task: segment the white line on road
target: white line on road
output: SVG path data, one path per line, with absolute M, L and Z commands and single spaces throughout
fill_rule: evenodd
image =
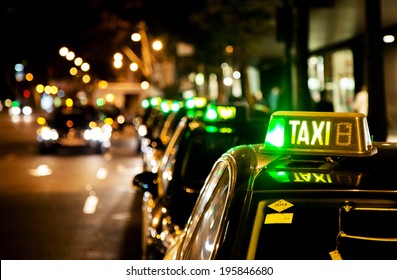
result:
M 90 194 L 87 198 L 84 205 L 83 210 L 84 213 L 87 214 L 93 214 L 95 213 L 98 202 L 98 197 L 94 194 Z

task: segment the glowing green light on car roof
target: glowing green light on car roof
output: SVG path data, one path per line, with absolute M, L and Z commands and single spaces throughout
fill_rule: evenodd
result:
M 207 104 L 207 99 L 204 97 L 192 97 L 194 98 L 190 98 L 185 101 L 185 105 L 188 109 L 199 108 L 204 108 Z
M 210 107 L 212 106 L 208 107 L 206 111 L 204 119 L 205 118 L 207 120 L 212 121 L 216 120 L 218 117 L 218 113 L 215 107 Z
M 210 104 L 209 106 L 208 104 L 205 114 L 205 120 L 208 121 L 225 121 L 234 120 L 236 117 L 236 107 L 232 106 L 227 106 Z
M 162 101 L 160 104 L 161 111 L 165 113 L 168 113 L 169 112 L 171 108 L 170 109 L 170 105 L 168 101 Z
M 142 99 L 141 106 L 146 109 L 147 108 L 148 108 L 150 104 L 149 101 L 150 100 L 145 99 L 143 101 Z
M 150 105 L 154 107 L 158 106 L 160 103 L 162 99 L 159 97 L 154 97 L 150 99 Z
M 266 136 L 265 143 L 266 146 L 270 146 L 274 147 L 279 148 L 283 147 L 284 143 L 284 132 L 285 120 L 283 119 L 277 119 L 271 122 L 270 122 Z
M 235 119 L 236 115 L 236 108 L 232 106 L 219 106 L 218 109 L 218 111 L 220 118 L 224 120 Z
M 160 104 L 160 108 L 162 112 L 167 113 L 171 112 L 169 111 L 174 111 L 174 112 L 178 111 L 181 107 L 182 106 L 179 101 L 169 100 L 162 100 Z
M 172 102 L 171 106 L 171 110 L 175 112 L 179 110 L 181 107 L 182 106 L 179 101 L 175 101 L 173 102 Z
M 103 106 L 105 103 L 105 102 L 103 98 L 97 98 L 96 101 L 96 105 L 99 107 Z
M 275 152 L 285 154 L 318 155 L 333 156 L 371 156 L 377 152 L 376 147 L 372 145 L 372 141 L 370 135 L 365 114 L 356 113 L 330 112 L 279 111 L 278 111 L 272 114 L 269 124 L 264 144 L 264 152 Z
M 204 108 L 207 104 L 207 99 L 204 97 L 197 97 L 193 100 L 195 101 L 195 106 L 198 108 Z
M 187 107 L 185 108 L 192 109 L 195 107 L 195 103 L 193 99 L 189 99 L 185 101 L 185 105 Z

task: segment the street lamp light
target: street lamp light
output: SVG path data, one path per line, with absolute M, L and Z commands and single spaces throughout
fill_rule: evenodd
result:
M 83 62 L 83 59 L 81 57 L 77 57 L 76 59 L 75 57 L 74 64 L 77 66 L 81 66 Z
M 64 57 L 65 57 L 69 51 L 67 47 L 62 47 L 61 49 L 60 47 L 59 54 Z
M 131 40 L 135 42 L 139 42 L 141 39 L 141 35 L 138 33 L 133 33 L 131 36 Z
M 120 69 L 123 65 L 122 59 L 123 61 L 123 55 L 121 53 L 117 53 L 115 54 L 114 55 L 114 60 L 113 64 L 116 69 Z
M 139 31 L 131 35 L 131 40 L 135 42 L 141 42 L 141 51 L 142 59 L 136 55 L 132 49 L 124 45 L 123 51 L 131 61 L 135 63 L 142 72 L 145 77 L 150 78 L 152 74 L 153 70 L 152 61 L 152 55 L 148 39 L 146 33 L 146 27 L 145 23 L 141 22 L 138 25 Z M 159 43 L 157 43 L 157 48 L 159 47 Z M 162 43 L 160 48 L 161 50 Z
M 155 40 L 152 44 L 152 48 L 156 51 L 160 51 L 163 47 L 163 45 L 161 41 L 159 40 Z
M 90 64 L 86 62 L 84 62 L 81 66 L 81 70 L 85 72 L 87 72 L 90 68 Z
M 138 70 L 138 68 L 139 68 L 137 63 L 134 62 L 130 64 L 130 70 L 134 72 Z
M 75 57 L 75 53 L 71 51 L 69 51 L 66 55 L 66 59 L 70 61 L 72 61 Z

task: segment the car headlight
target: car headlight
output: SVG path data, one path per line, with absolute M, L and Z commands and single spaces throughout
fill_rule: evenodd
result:
M 21 108 L 16 106 L 13 106 L 9 108 L 9 114 L 12 116 L 17 116 L 21 114 Z
M 118 115 L 117 117 L 117 121 L 120 125 L 121 124 L 125 123 L 125 117 L 122 115 Z
M 22 109 L 22 113 L 27 116 L 31 115 L 33 111 L 31 107 L 29 106 L 24 106 Z
M 38 130 L 38 132 L 39 140 L 43 140 L 47 141 L 52 140 L 54 141 L 58 139 L 59 137 L 59 136 L 58 132 L 54 129 L 52 129 L 46 126 L 42 127 Z
M 83 136 L 85 140 L 92 140 L 96 141 L 100 139 L 101 129 L 98 127 L 93 127 L 95 128 L 88 129 L 84 131 Z
M 146 136 L 148 132 L 147 129 L 148 128 L 144 125 L 140 125 L 138 128 L 138 134 L 142 137 Z
M 101 127 L 94 127 L 90 129 L 85 130 L 83 134 L 84 139 L 88 141 L 92 140 L 93 141 L 97 141 L 104 142 L 110 140 L 111 136 L 112 130 L 111 126 L 106 124 Z

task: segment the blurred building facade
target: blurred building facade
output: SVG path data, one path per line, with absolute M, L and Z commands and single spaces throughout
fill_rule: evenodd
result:
M 373 131 L 375 140 L 385 140 L 388 130 L 395 130 L 397 126 L 397 87 L 394 77 L 397 64 L 397 44 L 393 37 L 397 35 L 397 2 L 390 0 L 334 0 L 312 1 L 295 0 L 297 1 L 280 1 L 281 5 L 276 16 L 278 28 L 278 39 L 284 43 L 284 55 L 279 58 L 269 59 L 264 59 L 260 65 L 262 88 L 265 96 L 270 96 L 274 87 L 280 88 L 280 99 L 279 108 L 290 110 L 312 110 L 319 99 L 321 90 L 327 90 L 331 95 L 335 111 L 347 112 L 352 111 L 352 104 L 355 95 L 363 85 L 367 85 L 369 94 L 369 108 L 368 121 Z

